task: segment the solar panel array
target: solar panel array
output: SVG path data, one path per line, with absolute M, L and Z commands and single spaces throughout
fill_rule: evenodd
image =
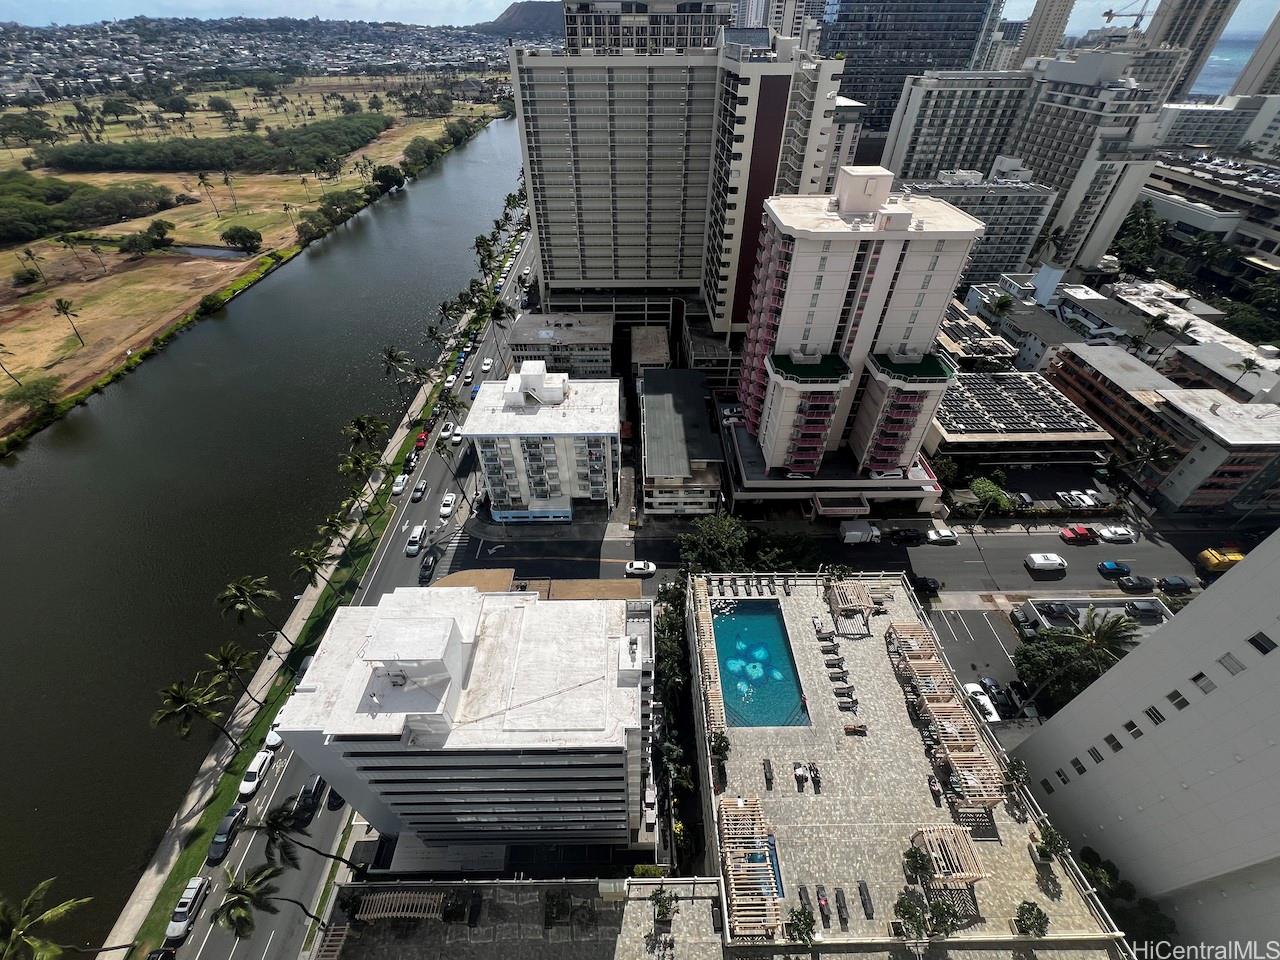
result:
M 1059 433 L 1097 432 L 1102 429 L 1039 374 L 1023 373 L 961 373 L 947 390 L 936 415 L 941 426 L 951 435 L 971 433 Z
M 963 355 L 971 357 L 1013 357 L 1018 351 L 999 335 L 995 334 L 980 320 L 971 316 L 966 312 L 949 307 L 940 325 L 940 334 L 948 338 L 962 351 Z

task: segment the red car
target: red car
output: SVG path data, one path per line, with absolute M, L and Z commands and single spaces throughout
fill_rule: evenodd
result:
M 415 443 L 415 449 L 420 451 L 424 449 L 427 444 L 428 438 L 428 434 L 425 432 L 421 432 L 418 436 Z
M 1059 534 L 1062 540 L 1069 543 L 1079 543 L 1084 544 L 1097 542 L 1097 536 L 1093 529 L 1083 525 L 1071 525 L 1060 529 Z

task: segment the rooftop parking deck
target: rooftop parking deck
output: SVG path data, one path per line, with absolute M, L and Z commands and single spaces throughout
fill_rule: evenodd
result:
M 1115 946 L 1116 930 L 1096 902 L 1086 898 L 1071 859 L 1037 864 L 1029 844 L 1040 813 L 1029 796 L 1006 787 L 1002 752 L 979 719 L 971 713 L 912 593 L 898 574 L 873 574 L 836 584 L 812 576 L 778 575 L 693 578 L 689 597 L 695 668 L 706 706 L 703 723 L 728 735 L 730 749 L 710 807 L 719 823 L 707 827 L 726 876 L 730 934 L 736 940 L 785 940 L 785 930 L 758 929 L 806 902 L 813 908 L 821 941 L 884 954 L 903 942 L 891 931 L 895 901 L 906 884 L 902 854 L 912 845 L 931 851 L 938 873 L 928 897 L 946 899 L 965 916 L 965 926 L 950 938 L 948 948 L 973 945 L 975 954 L 1013 938 L 1011 921 L 1022 901 L 1035 901 L 1052 921 L 1046 947 L 1070 944 L 1071 956 L 1104 955 Z M 699 608 L 761 597 L 778 602 L 812 723 L 794 726 L 733 726 L 715 701 L 738 694 L 705 674 L 708 621 Z M 751 819 L 777 875 L 760 877 L 734 901 L 735 851 Z M 776 910 L 758 902 L 767 888 L 779 890 Z M 865 882 L 872 916 L 865 912 L 859 884 Z M 824 893 L 830 916 L 819 908 Z M 839 891 L 848 910 L 837 909 Z

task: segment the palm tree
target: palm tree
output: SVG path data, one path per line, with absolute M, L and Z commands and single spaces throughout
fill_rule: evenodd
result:
M 1167 312 L 1160 312 L 1143 320 L 1143 333 L 1132 343 L 1131 352 L 1135 355 L 1146 345 L 1153 333 L 1168 331 Z
M 300 183 L 304 189 L 304 194 L 308 202 L 310 202 L 308 179 L 304 174 L 300 178 Z
M 244 576 L 228 584 L 216 599 L 223 616 L 234 613 L 238 623 L 243 624 L 246 617 L 263 620 L 277 632 L 292 648 L 292 642 L 281 626 L 268 616 L 262 604 L 280 599 L 279 593 L 268 587 L 266 577 Z
M 105 262 L 103 261 L 102 254 L 102 247 L 96 243 L 92 243 L 89 248 L 91 253 L 93 253 L 100 263 L 100 266 L 104 273 L 106 272 Z
M 471 507 L 471 502 L 465 490 L 464 485 L 459 479 L 453 466 L 452 461 L 454 450 L 446 440 L 436 439 L 433 449 L 441 458 L 467 504 Z
M 213 653 L 206 653 L 206 657 L 214 666 L 213 682 L 218 683 L 226 683 L 233 680 L 240 686 L 244 694 L 260 706 L 264 702 L 255 696 L 242 676 L 243 672 L 252 672 L 256 664 L 256 658 L 248 651 L 232 640 L 224 643 Z
M 384 376 L 395 377 L 399 393 L 402 382 L 401 378 L 406 367 L 410 365 L 412 361 L 411 357 L 404 351 L 397 348 L 393 345 L 389 345 L 383 348 L 381 359 L 384 365 Z
M 993 316 L 1002 318 L 1007 316 L 1012 312 L 1014 305 L 1014 301 L 1012 297 L 1006 293 L 1002 293 L 993 301 L 988 305 L 988 310 Z
M 1232 369 L 1241 371 L 1240 374 L 1233 383 L 1238 384 L 1243 377 L 1248 374 L 1255 373 L 1262 368 L 1262 363 L 1255 357 L 1247 356 L 1242 358 L 1239 362 L 1228 365 Z
M 197 173 L 197 181 L 200 188 L 204 190 L 215 212 L 215 216 L 220 218 L 220 212 L 214 199 L 211 187 L 211 180 L 206 172 L 202 171 Z
M 85 342 L 74 322 L 74 318 L 79 316 L 74 310 L 73 302 L 64 298 L 57 298 L 53 306 L 54 312 L 67 320 L 80 343 L 84 346 Z
M 20 262 L 24 261 L 29 264 L 31 268 L 35 270 L 41 278 L 41 280 L 47 284 L 47 278 L 39 264 L 44 258 L 33 251 L 30 247 L 26 247 L 18 257 Z
M 77 260 L 83 270 L 85 265 L 83 260 L 77 251 L 75 242 L 69 235 L 64 233 L 59 235 L 56 239 L 63 247 L 71 251 Z
M 1195 326 L 1195 319 L 1188 319 L 1179 324 L 1166 325 L 1165 329 L 1171 336 L 1171 340 L 1159 353 L 1156 358 L 1157 363 L 1161 360 L 1167 351 L 1174 345 L 1180 341 L 1190 340 L 1190 334 Z
M 1042 252 L 1048 249 L 1050 253 L 1048 262 L 1052 262 L 1060 252 L 1064 242 L 1065 229 L 1061 226 L 1056 226 L 1049 233 L 1041 234 L 1034 243 L 1029 255 L 1029 261 L 1033 262 L 1037 260 Z
M 290 221 L 291 226 L 296 229 L 296 223 L 291 212 L 296 208 L 291 204 L 285 201 L 282 205 L 283 210 Z
M 375 468 L 381 465 L 381 459 L 378 455 L 368 451 L 345 453 L 339 462 L 338 472 L 344 475 L 363 476 L 368 478 Z
M 233 200 L 233 210 L 238 213 L 238 199 L 234 191 L 231 174 L 228 169 L 222 169 L 222 181 L 229 191 Z
M 196 719 L 201 719 L 212 725 L 239 751 L 242 745 L 220 721 L 224 714 L 214 709 L 227 698 L 213 683 L 201 683 L 202 674 L 197 674 L 194 684 L 181 680 L 170 684 L 159 692 L 163 704 L 152 716 L 151 725 L 157 727 L 171 720 L 175 721 L 178 736 L 184 740 L 188 737 Z
M 364 870 L 362 866 L 340 855 L 329 853 L 297 838 L 310 836 L 294 810 L 296 797 L 292 796 L 285 799 L 283 803 L 267 811 L 259 821 L 248 823 L 249 830 L 262 834 L 265 838 L 265 854 L 269 863 L 294 868 L 300 866 L 296 848 L 305 849 L 333 861 L 342 863 L 356 871 Z
M 66 951 L 96 955 L 101 953 L 132 949 L 134 943 L 91 949 L 50 941 L 44 936 L 41 928 L 53 925 L 89 902 L 92 898 L 69 899 L 49 908 L 44 908 L 44 901 L 56 878 L 49 878 L 39 883 L 19 902 L 12 902 L 0 895 L 0 960 L 53 960 Z
M 317 534 L 329 541 L 337 538 L 340 546 L 345 545 L 346 533 L 348 522 L 342 515 L 337 513 L 328 515 L 316 529 Z
M 458 396 L 450 391 L 445 391 L 438 396 L 435 402 L 436 409 L 447 414 L 455 414 L 464 409 L 464 404 Z
M 362 445 L 372 448 L 375 442 L 389 432 L 389 425 L 385 422 L 369 415 L 359 415 L 351 420 L 343 429 L 343 433 L 350 439 L 352 448 Z
M 0 371 L 9 377 L 16 385 L 21 386 L 21 382 L 12 371 L 11 372 L 0 359 Z M 12 352 L 6 349 L 2 343 L 0 343 L 0 357 L 15 356 Z
M 292 575 L 295 579 L 304 580 L 310 586 L 314 586 L 319 579 L 329 584 L 329 578 L 323 574 L 323 570 L 330 563 L 331 557 L 326 546 L 322 544 L 291 550 L 291 556 L 299 562 Z
M 212 915 L 214 922 L 231 932 L 238 940 L 252 936 L 257 912 L 275 914 L 279 912 L 276 902 L 286 902 L 294 905 L 324 930 L 325 924 L 321 918 L 310 912 L 301 901 L 291 898 L 278 896 L 279 887 L 271 882 L 283 872 L 283 868 L 265 863 L 249 871 L 239 878 L 228 868 L 224 868 L 227 884 L 223 902 L 215 909 Z
M 1034 702 L 1043 691 L 1069 669 L 1083 664 L 1100 676 L 1129 652 L 1138 641 L 1139 627 L 1134 619 L 1122 613 L 1099 613 L 1098 609 L 1090 606 L 1078 626 L 1046 630 L 1041 634 L 1041 638 L 1054 638 L 1076 641 L 1080 647 L 1078 656 L 1068 659 L 1032 693 L 1027 702 Z

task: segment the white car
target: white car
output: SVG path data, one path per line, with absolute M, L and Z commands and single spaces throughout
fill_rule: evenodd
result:
M 646 577 L 654 575 L 657 570 L 656 564 L 650 561 L 634 560 L 626 564 L 625 571 L 627 576 Z
M 438 438 L 443 441 L 449 440 L 455 432 L 456 427 L 454 423 L 450 421 L 446 421 L 442 427 Z
M 468 371 L 464 374 L 463 381 L 464 385 L 472 385 L 474 377 L 473 371 Z
M 455 508 L 457 498 L 454 493 L 448 493 L 442 498 L 439 510 L 439 515 L 441 519 L 446 519 L 450 518 Z
M 283 740 L 277 730 L 278 722 L 272 724 L 264 740 L 263 746 L 267 749 L 274 751 L 282 745 Z
M 256 794 L 275 759 L 275 754 L 269 750 L 262 750 L 257 753 L 248 765 L 238 789 L 239 798 L 241 802 L 248 802 Z
M 906 473 L 901 469 L 894 469 L 885 471 L 870 471 L 870 477 L 877 480 L 892 479 L 903 479 Z
M 456 374 L 450 374 L 446 379 L 444 384 L 446 389 L 450 389 L 454 387 L 457 382 L 458 378 Z
M 981 685 L 977 683 L 968 683 L 963 685 L 963 690 L 971 703 L 987 722 L 996 722 L 1001 719 L 990 698 Z
M 1114 543 L 1129 543 L 1136 542 L 1138 538 L 1136 533 L 1133 529 L 1123 526 L 1104 526 L 1096 530 L 1098 537 L 1105 542 Z
M 450 441 L 451 446 L 456 447 L 461 446 L 464 441 L 464 436 L 459 432 L 455 432 Z
M 1024 560 L 1024 564 L 1029 571 L 1066 571 L 1068 567 L 1067 561 L 1059 555 L 1050 553 L 1034 553 L 1028 555 Z
M 481 369 L 483 373 L 489 373 L 493 367 L 493 360 L 490 358 L 485 358 L 482 363 Z
M 1098 506 L 1097 502 L 1083 491 L 1077 490 L 1071 490 L 1070 495 L 1075 498 L 1080 506 L 1090 508 Z
M 927 542 L 944 545 L 953 545 L 958 543 L 958 536 L 955 531 L 948 528 L 936 528 L 928 531 L 926 536 Z
M 1081 501 L 1072 493 L 1064 491 L 1059 491 L 1055 493 L 1055 497 L 1066 506 L 1074 508 L 1084 507 L 1084 503 Z
M 407 487 L 410 477 L 408 474 L 399 474 L 394 478 L 391 490 L 391 495 L 396 496 L 401 495 Z
M 190 879 L 184 888 L 165 931 L 166 940 L 170 943 L 179 942 L 186 938 L 193 926 L 211 886 L 210 878 L 202 876 L 195 876 Z

